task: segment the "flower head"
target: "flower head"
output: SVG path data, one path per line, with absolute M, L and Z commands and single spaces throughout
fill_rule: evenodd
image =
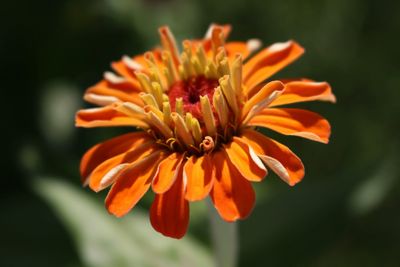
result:
M 257 132 L 255 127 L 264 127 L 286 135 L 294 135 L 324 143 L 329 142 L 330 124 L 318 114 L 302 109 L 276 107 L 299 102 L 319 100 L 335 102 L 335 98 L 327 82 L 316 82 L 306 79 L 277 80 L 265 82 L 271 76 L 303 54 L 304 49 L 294 41 L 274 44 L 251 56 L 260 46 L 258 39 L 245 42 L 226 42 L 231 26 L 212 25 L 203 40 L 184 40 L 182 52 L 178 49 L 174 36 L 166 26 L 159 29 L 162 46 L 142 55 L 131 57 L 124 56 L 120 61 L 112 63 L 113 72 L 105 72 L 103 80 L 87 90 L 83 99 L 100 107 L 81 110 L 76 114 L 76 125 L 82 127 L 131 126 L 140 129 L 114 138 L 94 146 L 83 156 L 80 169 L 83 182 L 96 192 L 111 186 L 106 199 L 106 206 L 109 212 L 119 217 L 130 211 L 151 187 L 155 197 L 150 212 L 151 223 L 156 230 L 167 236 L 180 238 L 186 233 L 189 219 L 189 202 L 201 200 L 209 196 L 221 217 L 228 222 L 247 217 L 254 206 L 255 196 L 251 182 L 259 182 L 266 176 L 268 168 L 290 185 L 298 183 L 304 177 L 304 168 L 300 159 L 287 147 Z

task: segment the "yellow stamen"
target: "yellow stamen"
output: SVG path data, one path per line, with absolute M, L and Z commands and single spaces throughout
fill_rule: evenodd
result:
M 166 87 L 163 89 L 166 89 L 170 87 L 174 83 L 174 79 L 172 75 L 167 67 L 163 67 L 162 69 L 166 82 Z
M 149 78 L 152 84 L 152 82 L 160 83 L 158 84 L 162 85 L 163 83 L 163 82 L 161 78 L 160 73 L 159 74 L 158 68 L 154 67 L 149 69 Z
M 183 69 L 187 78 L 195 75 L 195 73 L 192 65 L 190 64 L 189 57 L 184 51 L 181 56 L 181 58 Z
M 229 76 L 226 75 L 219 79 L 219 82 L 222 89 L 222 91 L 225 96 L 228 103 L 230 107 L 233 111 L 235 115 L 236 118 L 238 114 L 238 106 L 235 92 L 232 87 L 231 85 Z
M 242 91 L 242 56 L 239 54 L 237 54 L 234 61 L 233 62 L 231 72 L 231 76 L 233 88 L 235 92 L 238 99 L 241 99 Z
M 196 52 L 197 57 L 199 60 L 199 62 L 202 69 L 206 69 L 205 68 L 207 64 L 207 58 L 204 48 L 202 44 L 201 44 L 197 47 Z
M 192 51 L 191 42 L 189 40 L 185 40 L 182 42 L 184 51 L 190 59 L 192 56 Z
M 215 136 L 216 132 L 215 120 L 213 114 L 211 106 L 209 99 L 207 95 L 203 96 L 200 96 L 200 100 L 201 108 L 206 129 L 209 135 L 214 136 Z
M 195 118 L 193 117 L 191 120 L 191 128 L 192 134 L 197 145 L 198 144 L 202 141 L 202 134 L 200 125 L 199 121 Z
M 159 117 L 159 119 L 164 121 L 164 113 L 158 109 L 153 106 L 149 105 L 146 105 L 144 108 L 144 110 L 146 113 L 151 111 L 152 112 L 158 117 Z
M 218 66 L 218 71 L 220 75 L 220 76 L 229 75 L 231 74 L 230 71 L 228 59 L 226 56 L 225 58 L 221 60 Z
M 173 133 L 171 129 L 161 120 L 160 119 L 154 112 L 150 111 L 146 113 L 149 120 L 151 124 L 159 130 L 164 137 L 168 139 L 173 137 Z
M 204 69 L 201 65 L 199 59 L 197 57 L 193 57 L 192 59 L 191 57 L 191 65 L 193 66 L 195 73 L 195 75 L 203 75 L 204 73 Z
M 189 112 L 188 111 L 185 115 L 185 122 L 190 132 L 191 130 L 192 132 L 191 121 L 193 118 L 192 114 Z
M 169 51 L 163 51 L 162 53 L 162 57 L 163 63 L 167 68 L 171 76 L 171 78 L 173 81 L 171 84 L 176 81 L 178 80 L 178 72 L 177 68 L 173 62 L 171 54 Z
M 163 98 L 163 102 L 169 102 L 169 98 L 167 94 L 166 96 L 165 92 L 162 96 Z
M 175 107 L 175 112 L 179 114 L 179 115 L 183 117 L 184 115 L 183 105 L 183 101 L 182 97 L 178 97 L 180 98 L 176 98 Z
M 179 65 L 178 68 L 178 72 L 181 80 L 185 80 L 189 77 L 188 75 L 188 71 L 186 70 L 185 69 L 182 65 Z
M 157 102 L 152 94 L 147 94 L 142 92 L 142 93 L 139 94 L 140 98 L 142 99 L 145 104 L 153 106 L 157 108 L 158 110 L 159 108 L 159 107 L 157 103 Z
M 157 82 L 153 82 L 151 83 L 152 89 L 152 93 L 158 105 L 158 107 L 162 107 L 163 99 L 163 91 L 160 84 Z
M 182 117 L 178 113 L 174 112 L 172 112 L 171 115 L 175 125 L 175 130 L 178 136 L 180 137 L 184 144 L 189 145 L 194 145 L 194 141 Z
M 205 74 L 206 78 L 210 79 L 214 79 L 218 77 L 217 67 L 213 61 L 208 60 L 207 66 L 206 66 L 205 70 Z
M 156 66 L 156 61 L 154 55 L 154 53 L 149 51 L 144 53 L 144 57 L 149 67 L 152 67 Z
M 171 110 L 170 103 L 168 102 L 163 102 L 163 106 L 164 122 L 169 126 L 173 125 L 172 124 L 171 117 Z
M 149 77 L 145 74 L 141 72 L 136 71 L 135 74 L 142 88 L 145 92 L 150 93 L 151 91 L 151 86 Z
M 213 105 L 215 109 L 217 112 L 221 126 L 224 129 L 226 127 L 228 120 L 229 116 L 229 112 L 228 107 L 225 100 L 220 87 L 217 87 L 215 90 L 213 97 Z
M 223 59 L 227 57 L 225 49 L 222 47 L 221 46 L 218 50 L 218 52 L 215 58 L 216 64 L 218 65 Z

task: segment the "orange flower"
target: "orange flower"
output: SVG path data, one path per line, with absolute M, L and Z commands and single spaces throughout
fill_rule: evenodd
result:
M 251 183 L 263 180 L 267 173 L 267 167 L 290 185 L 298 183 L 304 177 L 304 168 L 300 159 L 287 147 L 257 132 L 255 127 L 265 127 L 286 135 L 294 135 L 324 143 L 329 142 L 330 126 L 327 120 L 315 113 L 300 109 L 276 107 L 292 103 L 318 100 L 336 102 L 328 83 L 302 79 L 264 81 L 303 54 L 304 49 L 294 41 L 273 44 L 250 57 L 253 52 L 259 48 L 260 42 L 256 40 L 245 42 L 225 42 L 231 26 L 212 25 L 203 40 L 183 40 L 183 52 L 179 52 L 174 37 L 167 27 L 160 27 L 162 47 L 132 58 L 126 56 L 111 65 L 115 72 L 105 72 L 103 80 L 87 90 L 83 99 L 100 107 L 81 110 L 76 114 L 76 125 L 80 127 L 131 126 L 142 130 L 125 134 L 96 145 L 87 151 L 82 159 L 80 169 L 83 183 L 97 192 L 111 186 L 105 202 L 108 211 L 118 217 L 123 216 L 133 208 L 151 186 L 155 198 L 150 211 L 151 224 L 156 230 L 169 237 L 180 238 L 186 233 L 189 219 L 189 202 L 201 200 L 209 196 L 221 217 L 230 222 L 247 217 L 254 206 L 255 196 Z

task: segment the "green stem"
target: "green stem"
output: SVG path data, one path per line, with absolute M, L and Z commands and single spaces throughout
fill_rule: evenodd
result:
M 239 245 L 238 242 L 239 237 L 238 232 L 238 227 L 237 223 L 230 223 L 226 222 L 220 218 L 219 214 L 215 210 L 211 201 L 207 201 L 210 221 L 211 233 L 212 242 L 214 250 L 214 255 L 218 267 L 236 267 L 238 258 Z

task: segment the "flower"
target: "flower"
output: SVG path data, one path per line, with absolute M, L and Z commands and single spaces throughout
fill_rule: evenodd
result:
M 229 222 L 247 217 L 254 206 L 255 196 L 251 183 L 262 181 L 267 174 L 267 167 L 290 185 L 298 183 L 305 176 L 302 162 L 288 147 L 257 132 L 255 127 L 264 127 L 285 135 L 293 135 L 323 143 L 329 143 L 330 126 L 327 120 L 315 113 L 301 109 L 276 107 L 292 103 L 318 100 L 336 102 L 328 83 L 302 79 L 264 81 L 302 55 L 305 50 L 294 41 L 274 44 L 251 56 L 260 46 L 260 41 L 252 39 L 246 42 L 226 42 L 231 26 L 211 25 L 203 40 L 183 40 L 183 53 L 179 51 L 174 37 L 167 26 L 159 29 L 162 46 L 142 55 L 131 57 L 125 56 L 119 61 L 112 63 L 113 72 L 105 72 L 103 80 L 88 89 L 84 95 L 85 100 L 100 107 L 84 109 L 77 112 L 76 125 L 81 127 L 131 126 L 141 129 L 110 139 L 89 149 L 82 158 L 80 169 L 83 183 L 97 192 L 111 186 L 105 201 L 106 209 L 117 218 L 128 213 L 151 187 L 155 195 L 150 211 L 150 221 L 155 230 L 169 237 L 180 238 L 186 233 L 189 220 L 189 202 L 201 200 L 209 196 L 220 216 Z

